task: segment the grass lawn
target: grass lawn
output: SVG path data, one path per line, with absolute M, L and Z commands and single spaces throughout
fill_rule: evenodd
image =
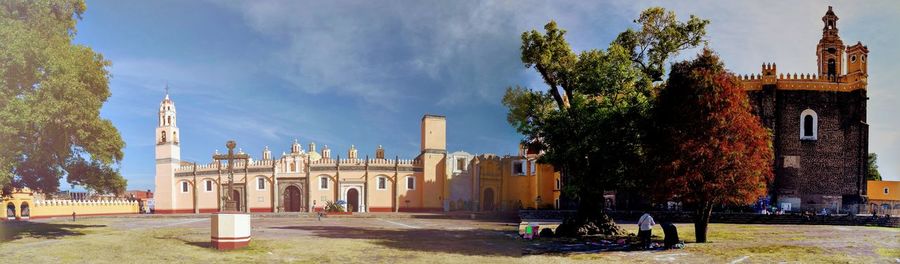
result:
M 387 263 L 527 263 L 609 262 L 630 263 L 731 263 L 814 262 L 859 263 L 882 262 L 895 263 L 900 256 L 900 229 L 867 227 L 750 225 L 710 224 L 710 243 L 693 244 L 693 225 L 678 224 L 680 237 L 688 242 L 685 250 L 612 252 L 560 255 L 522 255 L 523 249 L 536 242 L 510 238 L 517 227 L 501 223 L 466 220 L 426 219 L 334 218 L 319 220 L 307 218 L 253 218 L 253 239 L 249 248 L 225 252 L 209 249 L 209 218 L 164 218 L 136 217 L 131 218 L 96 218 L 80 219 L 76 222 L 63 219 L 45 220 L 28 223 L 0 222 L 0 249 L 4 262 L 71 263 L 132 263 L 137 262 L 168 263 L 271 262 L 332 263 L 344 262 Z M 629 232 L 636 232 L 634 224 L 623 225 Z M 655 228 L 654 235 L 662 235 L 661 229 Z

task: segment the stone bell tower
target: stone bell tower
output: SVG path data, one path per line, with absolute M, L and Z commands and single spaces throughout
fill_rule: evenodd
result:
M 830 5 L 827 12 L 822 18 L 824 24 L 822 37 L 817 46 L 816 52 L 818 60 L 818 70 L 819 76 L 825 76 L 827 80 L 837 81 L 838 76 L 843 75 L 844 57 L 845 48 L 838 34 L 837 22 L 838 18 L 832 10 Z
M 176 111 L 174 103 L 169 97 L 167 86 L 165 98 L 161 101 L 158 113 L 158 125 L 155 131 L 155 143 L 156 176 L 155 181 L 156 191 L 154 195 L 155 199 L 155 210 L 160 213 L 174 213 L 177 208 L 175 197 L 175 170 L 180 164 L 179 130 L 176 125 Z

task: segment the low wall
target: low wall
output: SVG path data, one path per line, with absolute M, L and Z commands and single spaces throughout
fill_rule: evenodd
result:
M 49 200 L 45 201 L 36 201 L 29 204 L 28 208 L 30 212 L 30 219 L 57 217 L 70 217 L 74 211 L 77 216 L 94 215 L 139 214 L 139 206 L 137 202 L 126 201 L 122 200 L 104 201 L 82 201 L 60 200 Z M 16 212 L 18 217 L 23 219 L 21 209 Z
M 877 217 L 867 216 L 836 215 L 826 216 L 793 214 L 777 215 L 766 215 L 751 213 L 715 213 L 711 214 L 710 223 L 758 224 L 788 224 L 801 225 L 805 224 L 820 225 L 844 225 L 867 226 L 900 227 L 900 217 L 887 217 L 881 216 Z M 559 210 L 519 210 L 520 221 L 537 220 L 564 219 L 575 216 L 575 211 Z M 674 212 L 661 211 L 649 213 L 659 222 L 665 220 L 676 222 L 693 222 L 692 213 L 688 212 Z M 643 213 L 642 211 L 610 211 L 606 214 L 618 221 L 636 222 Z

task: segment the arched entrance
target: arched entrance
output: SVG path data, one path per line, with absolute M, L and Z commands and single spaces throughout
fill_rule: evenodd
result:
M 14 204 L 12 203 L 8 203 L 6 211 L 7 219 L 10 220 L 15 220 L 16 218 L 16 208 Z
M 236 190 L 232 190 L 232 198 L 235 202 L 235 209 L 238 211 L 242 211 L 242 202 L 241 195 L 240 191 Z
M 285 190 L 283 199 L 284 203 L 284 210 L 287 212 L 300 212 L 302 208 L 301 203 L 302 198 L 301 196 L 301 192 L 299 188 L 295 186 L 288 186 Z
M 28 203 L 27 202 L 23 202 L 20 207 L 21 208 L 20 213 L 22 219 L 29 219 L 30 217 L 30 208 Z
M 485 211 L 493 211 L 494 209 L 494 193 L 493 189 L 489 188 L 486 188 L 483 195 L 482 210 Z
M 350 212 L 359 212 L 359 191 L 355 188 L 350 188 L 347 192 L 347 207 L 348 205 L 347 211 Z

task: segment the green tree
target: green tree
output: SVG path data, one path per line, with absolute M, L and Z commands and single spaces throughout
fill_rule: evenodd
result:
M 696 209 L 694 218 L 696 241 L 701 243 L 706 242 L 707 228 L 712 209 L 716 205 L 742 205 L 751 204 L 766 193 L 766 187 L 773 177 L 772 167 L 773 157 L 771 134 L 752 113 L 747 95 L 735 77 L 725 70 L 724 66 L 712 51 L 705 49 L 696 59 L 675 64 L 665 86 L 660 92 L 654 112 L 656 128 L 651 137 L 654 142 L 651 146 L 650 151 L 658 163 L 654 189 L 662 200 L 677 199 Z
M 99 117 L 100 109 L 110 95 L 107 68 L 110 64 L 102 55 L 83 45 L 72 44 L 77 22 L 86 9 L 84 0 L 65 0 L 39 1 L 11 0 L 0 2 L 0 87 L 0 140 L 0 183 L 6 193 L 14 187 L 28 187 L 44 193 L 56 193 L 61 177 L 66 176 L 68 183 L 80 185 L 102 192 L 124 192 L 125 181 L 114 167 L 122 159 L 124 143 L 111 121 Z
M 700 44 L 708 21 L 693 17 L 687 22 L 677 22 L 674 14 L 661 8 L 651 8 L 644 11 L 636 22 L 641 24 L 642 29 L 638 31 L 630 30 L 623 33 L 604 50 L 592 49 L 576 55 L 565 40 L 566 32 L 553 21 L 546 24 L 544 34 L 534 30 L 522 34 L 522 61 L 526 67 L 536 69 L 548 87 L 546 92 L 522 87 L 508 88 L 502 102 L 509 110 L 507 121 L 524 135 L 523 143 L 532 149 L 544 151 L 541 161 L 551 164 L 560 170 L 565 182 L 564 200 L 571 200 L 577 204 L 577 217 L 563 225 L 563 234 L 576 235 L 619 232 L 618 228 L 601 212 L 603 191 L 632 187 L 639 178 L 634 176 L 643 173 L 641 164 L 644 159 L 642 140 L 645 134 L 647 117 L 655 92 L 654 77 L 657 71 L 661 72 L 668 57 Z M 693 42 L 685 38 L 697 38 Z
M 867 180 L 870 180 L 881 181 L 882 179 L 880 172 L 878 171 L 877 160 L 877 154 L 875 153 L 869 153 L 868 156 L 868 167 Z

